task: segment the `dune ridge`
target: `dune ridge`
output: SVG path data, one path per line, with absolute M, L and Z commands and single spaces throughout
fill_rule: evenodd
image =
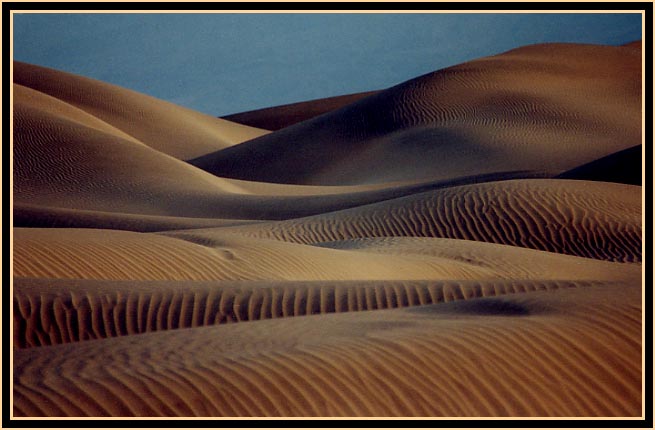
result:
M 609 265 L 605 262 L 531 250 L 517 250 L 500 245 L 451 241 L 444 243 L 434 238 L 427 246 L 431 252 L 421 252 L 419 245 L 401 254 L 389 254 L 317 247 L 274 240 L 255 239 L 232 234 L 224 234 L 221 229 L 207 233 L 194 230 L 153 234 L 94 229 L 17 229 L 13 232 L 16 239 L 14 251 L 14 275 L 18 277 L 40 278 L 128 280 L 376 280 L 456 279 L 497 278 L 541 279 L 564 276 L 570 279 L 594 279 L 597 275 L 609 279 L 624 276 L 625 270 L 631 270 L 629 265 Z
M 15 283 L 14 306 L 14 346 L 20 348 L 58 344 L 202 326 L 330 313 L 352 312 L 399 308 L 449 302 L 459 300 L 571 288 L 581 288 L 610 285 L 612 281 L 506 279 L 447 281 L 234 281 L 209 282 L 140 281 L 136 292 L 134 281 L 66 280 L 58 279 L 18 278 Z
M 388 182 L 402 180 L 438 180 L 456 176 L 512 170 L 550 170 L 562 172 L 582 164 L 641 143 L 641 52 L 628 47 L 566 44 L 544 44 L 525 47 L 448 68 L 411 80 L 328 113 L 238 145 L 193 159 L 191 163 L 218 176 L 269 182 L 334 185 Z
M 271 240 L 256 240 L 226 235 L 219 238 L 209 238 L 210 246 L 205 246 L 173 236 L 155 235 L 120 231 L 72 229 L 15 229 L 14 276 L 24 277 L 79 279 L 188 280 L 242 280 L 265 279 L 309 280 L 406 279 L 441 278 L 470 279 L 483 274 L 492 275 L 489 269 L 453 260 L 438 258 L 402 258 L 366 253 L 345 252 Z
M 365 92 L 331 97 L 282 105 L 278 106 L 237 113 L 221 117 L 229 121 L 257 128 L 274 131 L 299 123 L 350 104 L 363 98 L 377 93 L 378 91 Z
M 154 149 L 180 159 L 189 159 L 239 143 L 267 133 L 267 131 L 229 122 L 203 114 L 117 86 L 77 75 L 40 66 L 14 61 L 14 83 L 50 96 L 102 120 Z

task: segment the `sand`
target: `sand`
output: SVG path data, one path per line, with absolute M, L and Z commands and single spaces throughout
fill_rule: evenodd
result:
M 467 175 L 516 170 L 562 172 L 641 143 L 641 54 L 639 50 L 625 47 L 603 47 L 592 45 L 551 44 L 530 46 L 455 66 L 416 78 L 328 113 L 233 147 L 191 160 L 192 164 L 220 176 L 262 181 L 302 184 L 340 185 L 408 180 L 434 180 Z
M 338 109 L 361 99 L 377 93 L 377 91 L 366 92 L 332 97 L 307 101 L 260 109 L 228 115 L 223 117 L 224 119 L 241 124 L 272 131 L 278 130 L 292 125 Z
M 13 416 L 285 417 L 640 417 L 642 412 L 642 298 L 641 43 L 619 47 L 566 44 L 533 45 L 437 71 L 384 90 L 308 101 L 214 118 L 124 88 L 40 66 L 14 62 Z

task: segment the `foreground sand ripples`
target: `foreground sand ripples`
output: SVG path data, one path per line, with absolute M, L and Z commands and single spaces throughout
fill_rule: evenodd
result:
M 595 281 L 504 280 L 466 281 L 399 281 L 283 282 L 267 281 L 198 283 L 178 282 L 157 282 L 97 281 L 90 282 L 47 279 L 18 279 L 15 286 L 14 305 L 14 345 L 21 348 L 33 346 L 50 345 L 175 329 L 319 314 L 366 311 L 407 307 L 484 297 L 581 287 L 591 287 L 608 283 Z
M 72 415 L 265 416 L 288 415 L 313 416 L 486 416 L 490 415 L 535 416 L 635 415 L 640 412 L 640 342 L 636 341 L 641 326 L 634 310 L 639 308 L 638 290 L 614 285 L 567 289 L 461 301 L 406 309 L 282 319 L 218 327 L 181 330 L 41 348 L 32 348 L 16 354 L 15 389 L 16 412 L 21 415 Z M 618 287 L 629 300 L 613 301 Z
M 484 417 L 488 416 L 575 417 L 639 417 L 642 410 L 642 223 L 640 42 L 621 47 L 563 44 L 530 46 L 431 73 L 385 90 L 313 101 L 214 118 L 108 84 L 33 65 L 14 62 L 13 403 L 14 416 L 368 417 Z M 272 132 L 247 125 L 270 125 Z

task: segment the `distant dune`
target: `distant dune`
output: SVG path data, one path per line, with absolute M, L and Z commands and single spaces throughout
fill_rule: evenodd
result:
M 14 83 L 40 93 L 36 95 L 42 98 L 46 95 L 59 100 L 58 109 L 69 109 L 76 108 L 91 115 L 148 146 L 179 159 L 190 159 L 266 134 L 267 131 L 241 125 L 215 118 L 126 89 L 95 80 L 39 66 L 14 61 Z M 18 93 L 17 97 L 19 101 L 23 93 Z M 70 105 L 64 108 L 63 103 Z
M 533 45 L 443 69 L 384 90 L 290 104 L 215 118 L 109 84 L 35 65 L 13 62 L 13 415 L 19 417 L 113 416 L 222 417 L 639 417 L 642 412 L 642 288 L 643 263 L 642 196 L 641 41 L 618 47 L 568 44 Z
M 410 180 L 442 180 L 457 176 L 515 170 L 544 170 L 561 172 L 641 143 L 641 56 L 639 51 L 630 48 L 587 45 L 552 44 L 530 46 L 448 68 L 409 81 L 326 114 L 236 146 L 197 158 L 190 163 L 219 176 L 260 181 L 306 184 L 338 185 Z

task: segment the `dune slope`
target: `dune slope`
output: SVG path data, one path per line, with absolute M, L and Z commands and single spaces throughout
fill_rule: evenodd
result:
M 641 56 L 639 50 L 629 47 L 564 44 L 546 44 L 525 47 L 451 67 L 414 79 L 331 112 L 241 144 L 192 160 L 193 164 L 217 175 L 259 181 L 334 185 L 341 184 L 375 183 L 400 180 L 425 180 L 446 179 L 456 176 L 514 170 L 541 170 L 561 172 L 641 143 Z
M 284 221 L 265 223 L 227 229 L 252 237 L 271 238 L 300 243 L 316 243 L 369 237 L 436 237 L 482 241 L 607 260 L 633 262 L 641 260 L 641 187 L 628 185 L 586 181 L 535 179 L 524 179 L 462 186 L 427 192 L 341 211 Z
M 102 120 L 154 149 L 180 159 L 190 159 L 266 134 L 267 130 L 261 130 L 209 116 L 136 92 L 117 86 L 65 72 L 25 63 L 13 61 L 13 82 L 57 99 Z

